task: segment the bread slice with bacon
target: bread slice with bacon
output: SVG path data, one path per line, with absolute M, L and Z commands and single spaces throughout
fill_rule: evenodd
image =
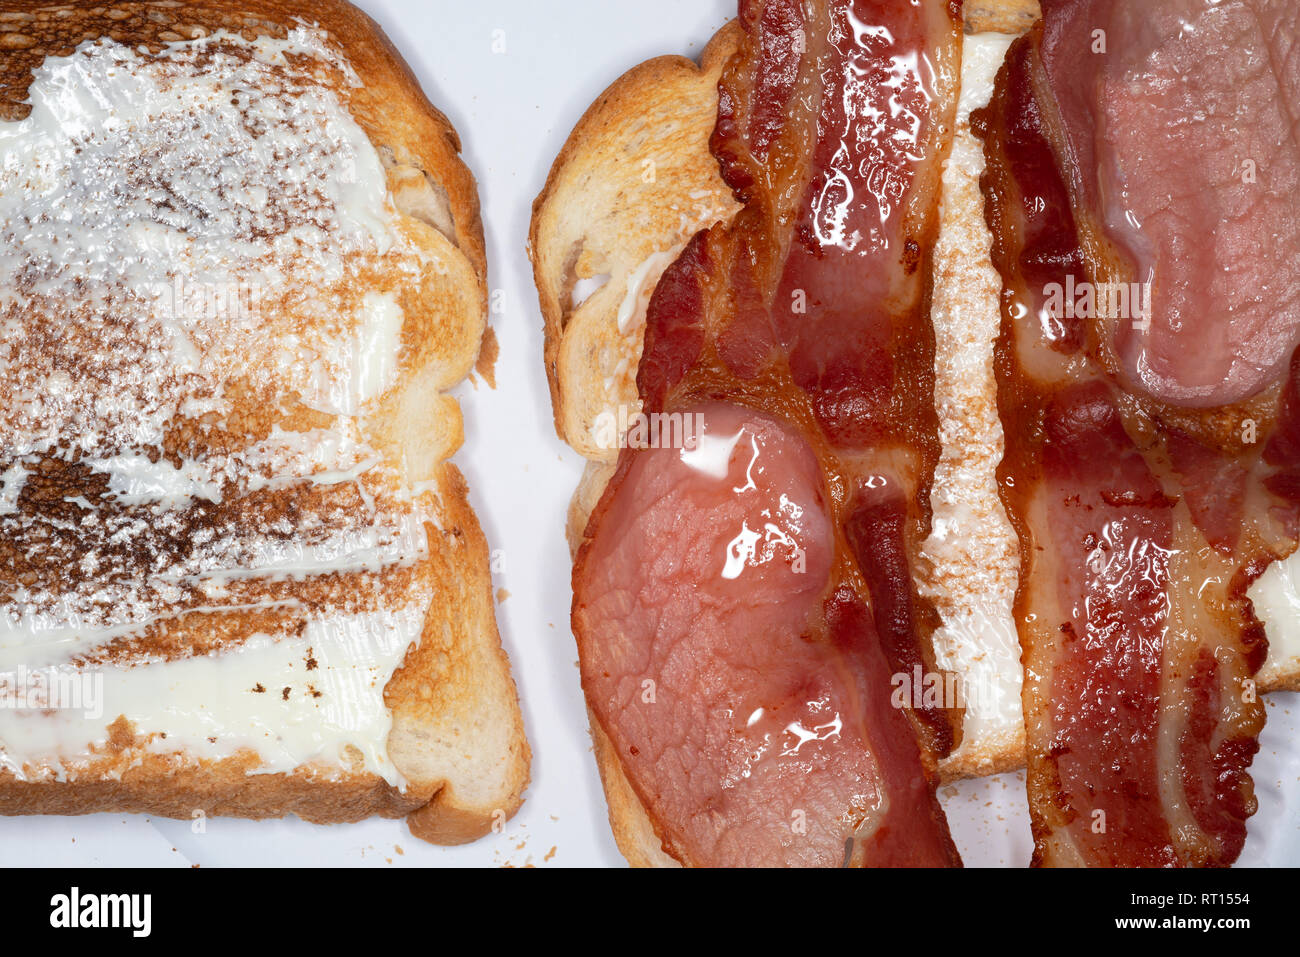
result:
M 528 780 L 529 750 L 492 606 L 487 546 L 451 457 L 463 440 L 461 412 L 449 394 L 494 342 L 486 325 L 485 249 L 474 179 L 459 158 L 460 140 L 375 23 L 346 2 L 67 3 L 49 7 L 3 0 L 0 12 L 0 244 L 7 285 L 0 297 L 0 668 L 8 707 L 0 709 L 0 814 L 135 811 L 176 817 L 297 815 L 315 823 L 406 816 L 415 835 L 441 844 L 473 840 L 516 811 Z
M 718 77 L 740 39 L 735 23 L 725 26 L 708 45 L 698 66 L 680 58 L 655 59 L 628 72 L 600 96 L 574 128 L 534 206 L 530 249 L 546 330 L 546 359 L 559 435 L 590 461 L 570 508 L 568 533 L 575 552 L 613 470 L 618 448 L 601 441 L 601 425 L 639 408 L 636 380 L 648 301 L 660 276 L 697 229 L 733 218 L 739 207 L 726 189 L 708 144 L 717 116 Z M 961 744 L 939 764 L 944 779 L 985 775 L 1023 767 L 1025 741 L 1020 699 L 1020 647 L 1012 611 L 1018 576 L 1018 542 L 997 495 L 996 470 L 1003 451 L 992 356 L 1000 325 L 1001 278 L 993 267 L 979 179 L 984 168 L 983 144 L 970 132 L 970 114 L 987 103 L 1009 42 L 1039 19 L 1035 0 L 984 0 L 963 5 L 966 33 L 958 123 L 943 180 L 940 236 L 934 253 L 931 313 L 936 335 L 935 396 L 943 448 L 931 494 L 934 522 L 917 574 L 943 620 L 933 637 L 939 667 L 957 674 L 966 691 Z M 593 719 L 592 732 L 615 835 L 627 859 L 637 865 L 674 865 L 605 732 Z M 1276 638 L 1259 682 L 1264 690 L 1300 688 L 1294 571 L 1286 581 L 1266 582 L 1255 598 Z

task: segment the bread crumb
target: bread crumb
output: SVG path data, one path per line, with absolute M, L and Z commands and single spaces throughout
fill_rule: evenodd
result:
M 490 388 L 496 389 L 495 372 L 495 365 L 499 355 L 499 344 L 493 327 L 489 326 L 484 330 L 479 356 L 474 369 L 486 382 Z

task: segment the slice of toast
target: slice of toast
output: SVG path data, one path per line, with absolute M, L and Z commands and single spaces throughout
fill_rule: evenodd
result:
M 142 811 L 171 817 L 296 815 L 320 823 L 406 815 L 415 835 L 441 844 L 474 840 L 519 808 L 530 761 L 516 694 L 494 620 L 487 546 L 451 457 L 464 439 L 459 407 L 446 392 L 467 376 L 487 340 L 484 242 L 474 179 L 459 158 L 460 141 L 374 22 L 346 2 L 65 3 L 47 8 L 0 0 L 0 254 L 6 278 L 0 300 L 0 705 L 0 814 Z
M 694 233 L 734 214 L 740 208 L 721 179 L 708 144 L 716 112 L 716 87 L 723 68 L 740 41 L 740 27 L 733 23 L 720 30 L 703 51 L 700 65 L 676 55 L 646 61 L 614 82 L 587 111 L 568 138 L 533 209 L 529 249 L 545 322 L 545 357 L 557 431 L 577 451 L 594 461 L 614 462 L 618 448 L 603 440 L 599 417 L 622 406 L 630 414 L 640 409 L 634 382 L 641 352 L 646 304 L 662 272 Z
M 676 214 L 690 196 L 717 197 L 723 183 L 707 147 L 716 112 L 716 78 L 736 42 L 735 23 L 715 35 L 697 69 L 678 58 L 660 58 L 629 71 L 592 105 L 568 139 L 533 210 L 532 249 L 535 276 L 547 331 L 547 365 L 559 435 L 591 461 L 569 509 L 568 538 L 574 548 L 610 476 L 617 450 L 592 444 L 593 424 L 623 408 L 637 410 L 635 376 L 648 299 L 659 276 L 691 233 Z M 943 448 L 932 495 L 935 529 L 922 554 L 922 587 L 934 600 L 944 622 L 934 636 L 938 665 L 959 674 L 967 691 L 962 745 L 940 765 L 945 780 L 991 774 L 1024 766 L 1024 738 L 1020 700 L 1020 649 L 1011 610 L 1017 579 L 1018 544 L 997 497 L 995 470 L 1003 450 L 992 365 L 993 343 L 1000 325 L 1000 280 L 991 263 L 979 179 L 983 166 L 982 146 L 969 129 L 970 112 L 986 103 L 1008 42 L 1038 19 L 1037 0 L 967 0 L 962 99 L 952 155 L 944 175 L 940 238 L 935 252 L 932 315 L 936 331 L 936 396 Z M 601 730 L 593 724 L 594 749 L 619 847 L 633 865 L 673 865 Z M 1300 603 L 1294 581 L 1286 578 L 1261 601 L 1276 645 L 1259 677 L 1264 691 L 1300 687 Z M 585 184 L 623 182 L 648 157 L 689 157 L 674 167 L 674 179 L 593 194 Z M 580 305 L 572 305 L 574 287 L 596 273 L 608 273 L 609 281 Z M 675 102 L 671 120 L 648 125 L 655 103 Z M 716 222 L 735 213 L 724 201 L 713 206 Z M 1269 576 L 1283 577 L 1280 565 Z

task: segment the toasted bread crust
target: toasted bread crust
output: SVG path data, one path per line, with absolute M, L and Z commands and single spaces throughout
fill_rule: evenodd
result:
M 964 28 L 966 33 L 996 32 L 1000 33 L 1017 34 L 1027 31 L 1040 16 L 1039 0 L 964 0 L 963 7 Z
M 595 717 L 589 713 L 593 749 L 607 801 L 609 820 L 619 849 L 632 867 L 681 867 L 680 863 L 664 850 L 662 839 L 626 777 L 613 745 Z
M 291 774 L 249 774 L 257 760 L 247 756 L 182 765 L 169 756 L 145 754 L 116 780 L 107 779 L 30 783 L 0 777 L 0 809 L 7 815 L 34 814 L 79 815 L 106 811 L 140 813 L 179 819 L 196 819 L 208 816 L 230 816 L 263 819 L 293 814 L 313 823 L 353 822 L 374 815 L 396 819 L 420 807 L 420 797 L 412 793 L 404 795 L 375 775 L 339 774 L 336 769 L 300 769 Z
M 718 31 L 702 52 L 699 64 L 682 56 L 663 56 L 642 63 L 614 81 L 579 120 L 553 164 L 543 190 L 534 203 L 528 244 L 545 330 L 544 355 L 557 434 L 587 457 L 608 458 L 587 435 L 594 412 L 608 404 L 599 379 L 599 351 L 618 351 L 621 335 L 610 320 L 623 298 L 629 276 L 649 254 L 684 242 L 696 231 L 730 215 L 739 208 L 721 180 L 707 142 L 714 121 L 717 79 L 740 40 L 740 27 L 733 20 Z M 570 302 L 575 282 L 605 274 L 609 281 L 576 309 Z
M 426 525 L 437 588 L 420 637 L 385 688 L 385 700 L 394 718 L 387 748 L 408 782 L 402 790 L 361 769 L 306 766 L 287 774 L 248 773 L 258 763 L 251 753 L 215 761 L 153 753 L 125 726 L 97 770 L 65 781 L 24 781 L 0 771 L 0 814 L 135 811 L 182 818 L 202 814 L 262 818 L 292 814 L 317 823 L 354 821 L 369 815 L 409 816 L 413 834 L 440 843 L 459 843 L 479 837 L 519 808 L 528 781 L 530 756 L 514 686 L 494 618 L 487 547 L 459 471 L 445 461 L 462 442 L 459 408 L 443 392 L 464 378 L 475 364 L 488 331 L 485 247 L 475 180 L 459 157 L 460 140 L 446 117 L 429 103 L 412 72 L 374 21 L 344 0 L 318 0 L 309 5 L 278 0 L 203 0 L 195 4 L 74 2 L 44 6 L 0 0 L 0 120 L 22 119 L 33 70 L 48 56 L 68 56 L 80 42 L 107 36 L 129 47 L 156 50 L 169 43 L 226 30 L 245 36 L 282 38 L 301 22 L 320 27 L 363 82 L 359 87 L 336 91 L 386 162 L 392 187 L 395 172 L 424 178 L 440 203 L 434 213 L 407 210 L 411 231 L 436 229 L 460 259 L 441 282 L 454 301 L 439 317 L 418 316 L 422 340 L 413 351 L 422 370 L 421 387 L 386 399 L 367 427 L 388 454 L 413 449 L 411 469 L 435 491 L 441 528 Z M 421 410 L 439 424 L 417 426 Z M 428 755 L 435 750 L 444 757 L 439 772 Z
M 461 747 L 472 753 L 472 774 L 468 768 L 464 780 L 442 781 L 431 799 L 407 818 L 414 836 L 439 844 L 460 844 L 482 837 L 513 815 L 521 805 L 529 777 L 531 755 L 509 665 L 496 628 L 487 540 L 468 501 L 468 485 L 454 464 L 442 465 L 443 534 L 459 541 L 467 552 L 462 556 L 439 554 L 441 567 L 434 573 L 444 591 L 435 600 L 421 643 L 411 648 L 405 662 L 384 690 L 395 724 L 389 740 L 394 759 L 402 767 L 401 758 L 416 766 L 433 732 L 445 748 Z M 446 623 L 455 622 L 471 640 L 446 635 Z

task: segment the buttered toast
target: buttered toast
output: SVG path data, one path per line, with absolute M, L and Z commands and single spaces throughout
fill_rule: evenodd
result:
M 0 797 L 0 814 L 141 811 L 186 818 L 202 813 L 333 822 L 405 814 L 415 835 L 442 844 L 475 839 L 518 809 L 528 777 L 529 749 L 492 609 L 487 546 L 451 457 L 463 440 L 459 405 L 446 393 L 474 367 L 487 330 L 484 246 L 474 180 L 459 158 L 459 140 L 374 23 L 347 3 L 216 2 L 31 5 L 0 1 L 0 471 Z

